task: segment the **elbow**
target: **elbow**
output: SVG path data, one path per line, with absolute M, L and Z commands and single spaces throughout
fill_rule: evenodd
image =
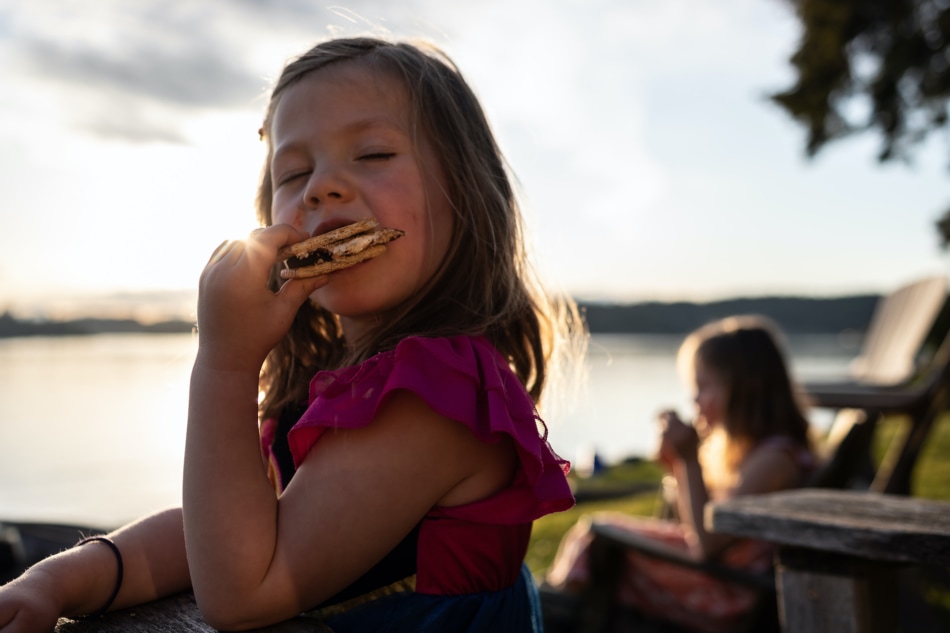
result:
M 202 618 L 206 624 L 216 631 L 227 632 L 231 632 L 246 631 L 263 627 L 275 623 L 271 622 L 258 622 L 234 617 L 230 614 L 224 613 L 214 613 L 202 611 Z
M 252 628 L 246 620 L 235 613 L 234 607 L 228 608 L 210 607 L 199 603 L 199 609 L 202 618 L 207 625 L 217 631 L 243 631 Z
M 270 617 L 256 609 L 252 608 L 249 602 L 235 596 L 212 599 L 201 599 L 196 593 L 196 602 L 202 618 L 208 625 L 217 631 L 245 631 L 273 624 L 280 620 Z

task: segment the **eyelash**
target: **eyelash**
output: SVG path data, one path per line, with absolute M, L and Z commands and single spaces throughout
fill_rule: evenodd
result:
M 357 157 L 357 161 L 383 161 L 391 159 L 396 156 L 396 152 L 371 152 L 373 153 L 364 154 Z M 305 176 L 311 172 L 308 171 L 301 171 L 301 172 L 289 174 L 281 179 L 277 184 L 278 186 L 283 185 L 301 177 Z
M 301 171 L 303 172 L 292 173 L 285 176 L 280 179 L 277 183 L 278 186 L 283 185 L 301 177 L 306 176 L 310 171 Z
M 396 154 L 392 152 L 374 152 L 369 154 L 361 155 L 357 160 L 387 160 L 393 158 Z

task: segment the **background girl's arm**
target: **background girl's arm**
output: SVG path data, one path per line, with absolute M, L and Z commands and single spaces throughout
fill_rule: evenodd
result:
M 707 559 L 715 556 L 737 539 L 731 535 L 709 532 L 704 526 L 704 510 L 709 498 L 702 471 L 695 450 L 679 457 L 673 464 L 673 473 L 677 481 L 678 499 L 678 509 L 683 523 L 687 529 L 687 539 L 692 554 L 699 559 Z M 800 476 L 799 468 L 787 451 L 779 449 L 764 448 L 753 452 L 741 464 L 737 485 L 729 492 L 731 496 L 769 493 L 793 487 L 798 484 Z
M 105 545 L 93 542 L 68 550 L 37 563 L 19 578 L 0 588 L 0 630 L 35 631 L 50 632 L 59 616 L 77 616 L 94 612 L 104 605 L 116 582 L 118 569 L 114 553 Z M 109 535 L 121 551 L 124 565 L 124 576 L 121 587 L 112 608 L 123 608 L 151 601 L 187 589 L 190 583 L 185 552 L 180 508 L 157 513 L 123 528 Z
M 710 498 L 698 457 L 699 437 L 696 428 L 683 422 L 674 411 L 664 411 L 659 418 L 661 429 L 660 447 L 658 456 L 661 462 L 668 467 L 676 480 L 677 508 L 691 555 L 697 559 L 704 560 L 713 557 L 735 539 L 727 535 L 711 533 L 704 528 L 704 508 Z
M 681 522 L 685 529 L 685 536 L 692 556 L 701 560 L 710 558 L 729 542 L 725 536 L 707 532 L 703 524 L 704 508 L 709 498 L 703 478 L 702 469 L 695 456 L 676 458 L 672 464 L 672 470 L 677 486 L 677 507 Z

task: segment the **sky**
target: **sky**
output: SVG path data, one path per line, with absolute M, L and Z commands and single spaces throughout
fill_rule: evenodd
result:
M 139 318 L 192 315 L 198 275 L 212 250 L 224 239 L 244 237 L 254 226 L 253 201 L 264 149 L 257 135 L 268 88 L 286 61 L 326 36 L 371 34 L 434 41 L 455 60 L 479 96 L 521 188 L 534 260 L 548 286 L 587 301 L 705 301 L 742 296 L 785 295 L 827 296 L 885 291 L 921 276 L 947 272 L 948 256 L 940 248 L 933 222 L 950 206 L 946 136 L 923 144 L 912 164 L 877 164 L 878 138 L 866 135 L 833 144 L 812 160 L 804 154 L 804 132 L 766 96 L 793 83 L 788 59 L 799 38 L 799 23 L 782 0 L 400 0 L 362 0 L 334 5 L 317 1 L 179 0 L 95 1 L 5 0 L 0 7 L 0 311 L 52 316 L 126 309 Z

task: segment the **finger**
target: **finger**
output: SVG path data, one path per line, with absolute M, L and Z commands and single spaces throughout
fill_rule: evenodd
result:
M 283 284 L 277 294 L 281 297 L 286 299 L 290 303 L 296 306 L 302 305 L 309 297 L 314 292 L 328 283 L 329 279 L 328 274 L 309 278 L 290 280 Z
M 244 242 L 237 240 L 226 240 L 215 249 L 208 261 L 209 265 L 214 264 L 228 257 L 232 258 L 240 256 L 244 249 Z
M 288 224 L 278 224 L 258 229 L 252 232 L 250 238 L 263 244 L 272 247 L 276 250 L 284 246 L 292 244 L 308 239 L 311 235 Z
M 231 240 L 225 240 L 216 247 L 209 258 L 209 263 L 217 262 L 227 248 Z
M 277 261 L 277 252 L 283 247 L 307 239 L 309 235 L 288 224 L 281 224 L 254 230 L 247 240 L 247 251 L 249 255 L 269 265 Z

